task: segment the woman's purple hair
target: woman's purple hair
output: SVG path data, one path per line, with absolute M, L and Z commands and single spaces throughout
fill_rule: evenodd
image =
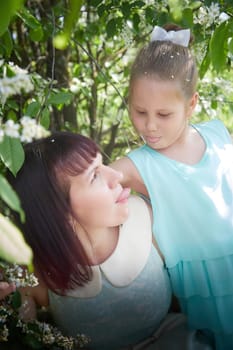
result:
M 56 291 L 63 291 L 74 288 L 75 284 L 81 286 L 87 282 L 91 276 L 90 268 L 88 262 L 87 256 L 72 226 L 72 211 L 69 200 L 69 195 L 70 177 L 80 174 L 84 171 L 97 155 L 99 149 L 95 142 L 84 136 L 68 132 L 56 132 L 50 136 L 30 143 L 25 146 L 25 162 L 15 178 L 9 174 L 8 179 L 20 198 L 22 207 L 26 216 L 26 222 L 22 223 L 17 216 L 17 224 L 22 231 L 28 244 L 32 249 L 34 257 L 34 266 L 49 289 Z

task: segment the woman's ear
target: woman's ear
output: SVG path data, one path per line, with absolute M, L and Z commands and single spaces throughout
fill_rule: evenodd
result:
M 190 100 L 189 101 L 187 108 L 187 117 L 189 118 L 191 117 L 196 106 L 199 98 L 199 96 L 198 92 L 195 92 L 192 96 Z
M 77 224 L 78 224 L 74 217 L 71 215 L 69 215 L 68 221 L 70 225 L 71 229 L 72 227 L 73 232 L 76 232 L 77 230 Z

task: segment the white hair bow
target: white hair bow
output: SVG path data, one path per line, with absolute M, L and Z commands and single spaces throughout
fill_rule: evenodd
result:
M 187 29 L 175 31 L 168 31 L 168 32 L 164 29 L 158 26 L 155 26 L 152 32 L 151 37 L 151 41 L 157 41 L 155 40 L 162 41 L 170 41 L 176 44 L 186 47 L 188 47 L 189 42 L 190 38 L 190 29 Z

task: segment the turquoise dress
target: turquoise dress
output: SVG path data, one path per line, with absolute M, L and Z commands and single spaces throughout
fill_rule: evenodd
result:
M 169 272 L 174 294 L 178 297 L 183 311 L 188 317 L 189 326 L 194 329 L 202 329 L 212 338 L 217 350 L 228 350 L 233 349 L 233 145 L 229 134 L 223 124 L 217 120 L 213 120 L 193 126 L 200 134 L 206 143 L 206 150 L 201 160 L 196 165 L 189 165 L 172 160 L 145 145 L 127 155 L 133 162 L 140 174 L 148 191 L 152 203 L 154 220 L 153 229 L 156 235 L 156 239 L 163 254 Z
M 122 225 L 117 246 L 114 252 L 105 262 L 100 265 L 92 267 L 93 273 L 93 279 L 84 287 L 80 287 L 75 290 L 67 291 L 66 296 L 62 296 L 49 292 L 49 298 L 51 313 L 57 325 L 65 334 L 74 336 L 81 333 L 90 337 L 91 341 L 88 348 L 97 350 L 111 350 L 116 349 L 140 342 L 148 337 L 158 328 L 168 311 L 171 299 L 171 287 L 167 271 L 157 251 L 152 244 L 152 229 L 149 211 L 144 201 L 140 197 L 132 196 L 129 200 L 130 215 L 126 223 Z

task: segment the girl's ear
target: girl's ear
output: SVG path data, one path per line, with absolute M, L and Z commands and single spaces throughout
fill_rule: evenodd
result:
M 199 97 L 198 92 L 195 92 L 189 101 L 187 108 L 187 117 L 189 118 L 191 117 L 194 110 L 197 104 Z

